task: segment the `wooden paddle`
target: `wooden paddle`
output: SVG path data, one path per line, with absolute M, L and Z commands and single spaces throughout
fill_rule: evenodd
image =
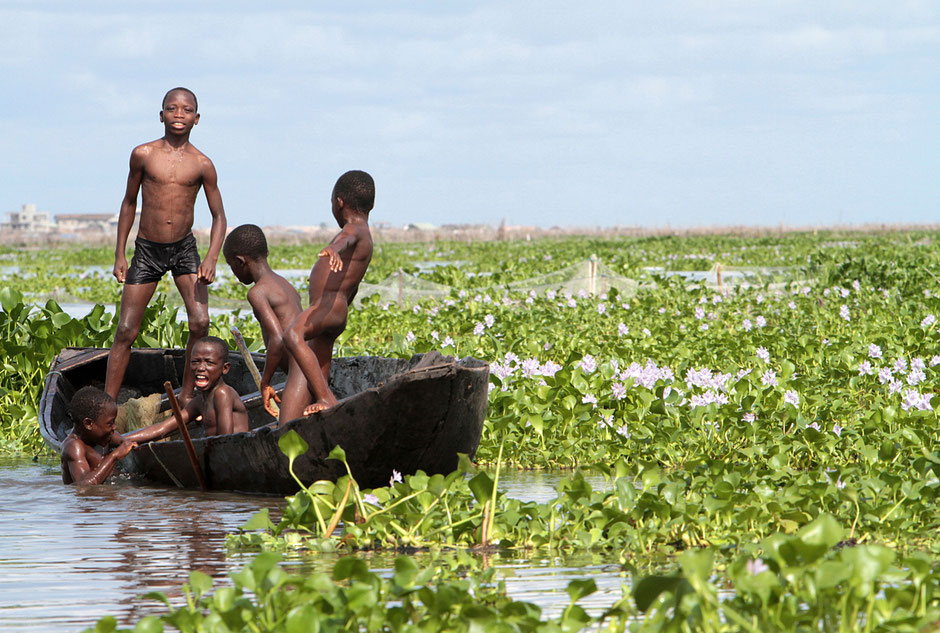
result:
M 261 375 L 249 351 L 242 335 L 236 326 L 232 326 L 231 331 L 235 340 L 236 344 L 244 358 L 246 365 L 254 380 L 259 391 L 261 390 Z M 277 404 L 272 399 L 270 403 L 273 408 L 277 411 L 278 409 Z
M 208 490 L 203 474 L 202 470 L 198 462 L 197 456 L 187 426 L 183 422 L 182 412 L 178 401 L 174 393 L 172 385 L 170 381 L 166 381 L 164 385 L 171 407 L 173 411 L 191 463 L 202 491 Z

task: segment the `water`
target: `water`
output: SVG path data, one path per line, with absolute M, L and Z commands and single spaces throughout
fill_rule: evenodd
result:
M 181 599 L 180 587 L 193 569 L 209 574 L 220 584 L 254 557 L 250 554 L 230 554 L 224 548 L 225 535 L 236 530 L 260 508 L 280 509 L 284 498 L 179 490 L 134 484 L 125 480 L 86 489 L 62 485 L 58 459 L 48 458 L 35 462 L 26 459 L 0 458 L 0 632 L 46 633 L 83 630 L 105 615 L 114 615 L 122 626 L 130 626 L 145 615 L 165 612 L 161 604 L 139 596 L 151 591 L 164 591 L 178 605 Z M 514 555 L 490 554 L 486 562 L 499 568 L 512 598 L 537 603 L 546 615 L 557 615 L 568 602 L 566 583 L 575 578 L 594 577 L 599 591 L 580 603 L 595 615 L 620 598 L 623 578 L 619 568 L 593 553 L 564 559 L 532 552 Z M 558 473 L 502 472 L 499 487 L 512 497 L 542 501 L 553 499 Z M 367 554 L 374 570 L 391 573 L 395 553 Z M 319 555 L 294 563 L 310 569 L 329 570 L 336 557 Z

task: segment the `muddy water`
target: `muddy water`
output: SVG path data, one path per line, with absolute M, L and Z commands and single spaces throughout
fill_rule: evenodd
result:
M 162 612 L 160 603 L 139 597 L 150 591 L 164 591 L 175 603 L 190 570 L 197 569 L 225 584 L 228 574 L 239 569 L 253 557 L 225 552 L 224 534 L 234 531 L 259 509 L 281 507 L 283 498 L 186 491 L 132 484 L 126 481 L 85 489 L 62 485 L 58 462 L 47 458 L 38 462 L 0 457 L 0 632 L 56 632 L 81 631 L 105 615 L 113 615 L 126 627 L 145 615 Z M 619 568 L 595 556 L 562 559 L 540 556 L 533 558 L 491 557 L 489 563 L 502 568 L 511 596 L 539 604 L 546 613 L 557 614 L 569 600 L 564 590 L 569 580 L 589 576 L 596 580 L 600 590 L 583 603 L 591 612 L 599 611 L 620 598 L 623 581 Z M 500 487 L 513 497 L 543 501 L 553 498 L 558 476 L 528 473 L 503 473 Z M 331 567 L 335 559 L 322 556 L 292 563 L 324 571 Z M 370 567 L 391 570 L 393 556 L 371 556 Z

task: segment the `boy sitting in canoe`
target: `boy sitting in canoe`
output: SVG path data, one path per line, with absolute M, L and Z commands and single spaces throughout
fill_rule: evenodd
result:
M 118 410 L 114 399 L 99 387 L 87 386 L 78 390 L 69 403 L 69 411 L 74 423 L 73 430 L 63 442 L 61 456 L 62 477 L 65 484 L 74 484 L 90 485 L 103 483 L 111 474 L 117 462 L 125 457 L 140 443 L 159 438 L 176 428 L 175 419 L 152 425 L 123 436 L 115 431 L 115 422 Z M 95 450 L 94 446 L 118 446 L 105 456 Z
M 246 432 L 250 430 L 247 411 L 235 389 L 225 383 L 221 377 L 230 370 L 228 346 L 224 341 L 214 336 L 206 336 L 198 340 L 192 350 L 190 365 L 194 378 L 196 393 L 181 410 L 183 421 L 186 425 L 201 415 L 207 436 Z M 172 416 L 160 424 L 167 424 L 167 432 L 177 428 L 176 417 Z
M 368 224 L 369 214 L 374 205 L 375 187 L 372 177 L 365 172 L 356 170 L 347 172 L 336 181 L 331 197 L 332 212 L 341 230 L 320 253 L 309 277 L 309 307 L 298 315 L 284 332 L 284 343 L 302 371 L 316 400 L 303 411 L 304 416 L 336 405 L 337 400 L 328 385 L 333 344 L 346 327 L 349 306 L 352 302 L 370 263 L 373 251 L 373 242 Z
M 265 410 L 281 422 L 289 421 L 301 416 L 306 406 L 313 401 L 302 371 L 292 356 L 284 353 L 283 332 L 302 310 L 300 295 L 290 283 L 271 269 L 268 263 L 268 248 L 263 230 L 254 224 L 245 224 L 234 229 L 227 237 L 223 245 L 223 256 L 240 282 L 247 285 L 254 284 L 247 294 L 247 298 L 260 325 L 266 348 L 265 368 L 262 376 L 260 389 L 264 399 Z M 282 397 L 278 396 L 270 382 L 278 366 L 287 372 L 287 378 Z M 272 397 L 280 406 L 278 412 L 271 404 Z

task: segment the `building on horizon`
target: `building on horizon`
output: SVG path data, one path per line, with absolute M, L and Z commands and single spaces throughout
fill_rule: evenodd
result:
M 44 233 L 54 231 L 56 227 L 53 222 L 51 214 L 46 211 L 39 211 L 36 204 L 32 203 L 22 204 L 22 207 L 19 211 L 7 212 L 7 222 L 0 223 L 0 229 L 7 231 L 17 231 L 33 233 Z
M 56 214 L 55 221 L 56 230 L 61 233 L 73 233 L 92 232 L 115 233 L 117 229 L 119 214 L 115 213 L 75 213 L 71 214 Z

